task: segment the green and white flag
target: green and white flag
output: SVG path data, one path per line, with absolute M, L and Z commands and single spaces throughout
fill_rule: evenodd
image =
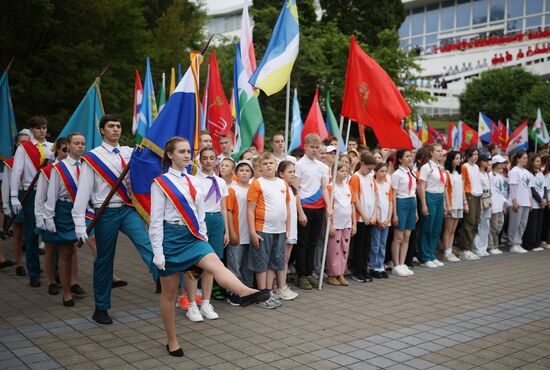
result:
M 534 123 L 532 131 L 530 136 L 532 140 L 537 142 L 538 145 L 546 145 L 550 142 L 550 138 L 545 122 L 543 121 L 541 112 L 540 108 L 537 108 L 537 117 Z
M 166 99 L 165 80 L 165 73 L 162 73 L 162 81 L 158 94 L 158 114 L 160 114 L 166 103 Z

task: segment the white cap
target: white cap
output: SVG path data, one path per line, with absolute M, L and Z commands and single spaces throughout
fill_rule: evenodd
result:
M 500 155 L 496 155 L 492 157 L 491 162 L 492 165 L 496 164 L 505 163 L 506 161 L 506 159 Z
M 337 150 L 336 146 L 330 145 L 326 147 L 326 152 L 329 153 L 334 151 L 338 151 Z

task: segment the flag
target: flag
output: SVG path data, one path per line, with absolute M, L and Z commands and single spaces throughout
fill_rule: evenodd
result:
M 0 161 L 12 157 L 15 151 L 15 136 L 17 135 L 17 131 L 14 113 L 12 104 L 7 71 L 5 71 L 0 78 Z M 3 171 L 3 163 L 0 167 L 0 172 Z
M 138 119 L 138 124 L 136 134 L 135 133 L 136 144 L 140 144 L 153 124 L 153 122 L 157 115 L 157 109 L 150 65 L 150 60 L 147 56 L 146 69 L 146 73 L 143 90 L 143 98 L 140 109 Z
M 298 12 L 296 4 L 296 0 L 285 0 L 284 4 L 274 29 L 270 40 L 264 55 L 257 69 L 251 77 L 250 82 L 253 86 L 264 91 L 268 96 L 278 92 L 286 85 L 290 77 L 294 63 L 297 57 L 299 48 L 299 29 Z
M 547 146 L 550 141 L 550 136 L 549 136 L 545 122 L 543 120 L 540 108 L 537 108 L 537 117 L 534 123 L 532 131 L 530 136 L 533 141 L 535 141 L 540 145 Z
M 410 114 L 411 110 L 392 80 L 380 66 L 360 48 L 353 35 L 351 38 L 342 111 L 342 115 L 351 119 L 362 125 L 367 125 L 373 129 L 381 147 L 392 148 L 413 148 L 410 138 L 400 125 L 401 119 Z
M 136 73 L 135 89 L 134 94 L 133 116 L 132 127 L 132 133 L 135 137 L 138 127 L 139 121 L 139 113 L 140 113 L 143 96 L 143 89 L 140 76 L 139 74 L 139 70 L 136 69 L 135 73 Z
M 176 87 L 176 78 L 175 69 L 173 66 L 171 69 L 171 77 L 169 91 L 169 96 L 173 96 L 172 95 Z
M 215 150 L 221 154 L 221 149 L 218 137 L 232 134 L 232 119 L 230 107 L 225 94 L 221 81 L 218 64 L 216 58 L 216 53 L 214 49 L 209 56 L 209 65 L 207 79 L 207 85 L 204 92 L 202 105 L 203 109 L 204 120 L 206 123 L 206 129 L 211 133 Z
M 263 122 L 260 126 L 253 139 L 253 142 L 258 152 L 261 153 L 264 151 L 265 133 L 265 126 Z
M 526 119 L 523 123 L 514 130 L 509 139 L 509 142 L 507 148 L 507 152 L 509 156 L 513 155 L 515 153 L 520 150 L 528 151 L 528 120 Z
M 499 148 L 503 150 L 506 150 L 508 144 L 509 138 L 509 134 L 507 126 L 500 120 L 498 122 L 498 139 L 496 142 Z
M 458 130 L 456 126 L 451 122 L 450 122 L 448 127 L 447 136 L 447 147 L 452 149 L 457 150 L 461 147 L 460 146 L 458 138 Z
M 491 129 L 490 138 L 490 142 L 497 143 L 498 145 L 499 137 L 499 129 L 497 123 L 496 125 L 492 119 L 491 122 Z
M 408 129 L 409 136 L 411 140 L 412 144 L 415 149 L 418 149 L 422 147 L 422 143 L 417 134 L 417 131 L 412 129 Z
M 83 99 L 78 106 L 61 131 L 58 137 L 66 137 L 70 134 L 76 132 L 80 133 L 86 138 L 86 152 L 102 144 L 103 139 L 99 131 L 99 122 L 104 115 L 104 111 L 101 99 L 100 88 L 100 79 L 97 77 L 93 84 L 91 85 Z
M 429 132 L 428 127 L 426 123 L 422 122 L 421 130 L 420 133 L 420 137 L 423 144 L 428 143 L 429 141 Z
M 460 126 L 461 136 L 462 137 L 461 142 L 460 151 L 464 151 L 470 147 L 475 146 L 477 145 L 479 140 L 478 133 L 477 131 L 465 123 L 463 122 L 459 122 Z
M 302 147 L 305 143 L 305 138 L 308 134 L 313 133 L 318 134 L 322 141 L 329 137 L 318 102 L 318 88 L 316 90 L 312 104 L 304 124 L 301 135 Z
M 198 138 L 199 130 L 199 107 L 197 66 L 201 55 L 197 53 L 186 73 L 178 84 L 172 96 L 168 101 L 157 119 L 157 123 L 151 128 L 143 139 L 141 147 L 134 150 L 130 163 L 130 175 L 132 186 L 132 200 L 138 211 L 148 223 L 151 205 L 150 200 L 150 190 L 153 179 L 161 174 L 163 170 L 161 163 L 166 142 L 174 136 L 180 136 L 188 139 L 191 145 L 192 155 L 197 151 L 199 142 Z
M 162 80 L 161 85 L 159 89 L 158 96 L 158 112 L 159 114 L 164 107 L 166 103 L 166 99 L 165 82 L 165 73 L 162 73 Z
M 338 150 L 342 153 L 346 151 L 346 147 L 339 129 L 337 121 L 335 116 L 331 108 L 330 103 L 330 92 L 327 91 L 326 100 L 326 120 L 327 130 L 330 136 L 334 137 L 338 139 L 340 149 Z
M 303 122 L 301 116 L 300 109 L 297 96 L 297 90 L 295 87 L 294 93 L 292 109 L 291 135 L 290 144 L 288 148 L 288 152 L 292 152 L 293 150 L 301 147 L 302 143 L 301 139 L 301 135 L 303 127 Z
M 365 132 L 365 126 L 361 125 L 358 125 L 359 137 L 359 144 L 362 145 L 367 146 L 367 144 Z
M 181 80 L 182 78 L 182 67 L 181 63 L 178 63 L 177 79 L 178 85 Z
M 486 142 L 490 142 L 491 136 L 491 129 L 494 124 L 490 118 L 483 113 L 479 111 L 478 126 L 478 137 L 480 141 Z
M 441 133 L 440 132 L 429 125 L 427 125 L 428 137 L 428 143 L 439 144 L 443 145 L 441 146 L 446 146 L 446 137 Z

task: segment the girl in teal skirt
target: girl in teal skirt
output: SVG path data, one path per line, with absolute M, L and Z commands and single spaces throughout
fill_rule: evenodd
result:
M 196 178 L 187 174 L 186 169 L 191 159 L 191 149 L 188 141 L 180 137 L 175 137 L 167 142 L 164 152 L 163 168 L 169 167 L 166 173 L 156 178 L 151 187 L 151 209 L 149 233 L 154 253 L 153 263 L 158 267 L 162 289 L 160 300 L 160 310 L 167 334 L 168 341 L 166 348 L 171 356 L 183 357 L 183 351 L 178 343 L 175 330 L 175 305 L 179 282 L 179 273 L 189 270 L 195 265 L 204 270 L 203 275 L 207 273 L 214 277 L 223 286 L 241 296 L 241 306 L 264 301 L 270 298 L 269 293 L 249 288 L 237 279 L 223 264 L 207 241 L 204 205 L 204 195 L 200 189 L 200 183 Z

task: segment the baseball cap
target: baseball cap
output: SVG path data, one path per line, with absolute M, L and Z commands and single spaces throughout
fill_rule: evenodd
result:
M 240 160 L 235 167 L 234 171 L 235 173 L 236 174 L 239 167 L 243 165 L 248 165 L 252 172 L 253 175 L 254 173 L 254 171 L 252 162 L 249 160 Z
M 485 161 L 489 161 L 491 158 L 489 154 L 485 152 L 483 152 L 479 154 L 479 158 L 477 159 Z
M 496 155 L 492 157 L 491 163 L 492 165 L 501 163 L 505 163 L 506 161 L 506 160 L 503 156 L 499 155 Z
M 326 147 L 326 152 L 329 153 L 335 151 L 333 152 L 337 151 L 337 148 L 335 146 L 331 145 L 330 145 Z

